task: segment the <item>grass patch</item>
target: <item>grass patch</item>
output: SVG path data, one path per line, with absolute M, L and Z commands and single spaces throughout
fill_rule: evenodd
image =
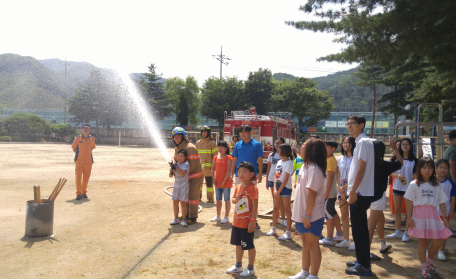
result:
M 207 261 L 207 265 L 210 266 L 215 266 L 219 264 L 218 262 L 213 260 L 214 259 L 210 259 L 208 260 Z
M 262 269 L 264 269 L 270 266 L 270 263 L 268 259 L 260 259 L 262 260 L 258 260 L 256 264 L 256 266 L 257 266 Z
M 301 270 L 299 270 L 295 267 L 291 265 L 287 265 L 285 266 L 281 269 L 279 269 L 279 272 L 285 275 L 291 276 L 296 274 Z

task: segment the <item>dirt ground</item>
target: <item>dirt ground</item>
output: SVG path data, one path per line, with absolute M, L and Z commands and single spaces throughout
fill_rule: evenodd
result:
M 229 244 L 231 226 L 211 223 L 209 219 L 215 216 L 215 205 L 206 203 L 203 195 L 202 210 L 198 223 L 187 227 L 168 225 L 173 218 L 171 198 L 163 192 L 164 188 L 173 184 L 173 179 L 168 178 L 168 166 L 158 149 L 132 147 L 100 146 L 93 152 L 95 162 L 88 190 L 89 200 L 75 201 L 73 152 L 68 144 L 0 144 L 0 229 L 0 278 L 235 278 L 239 275 L 229 275 L 224 272 L 235 262 L 235 248 Z M 255 245 L 258 253 L 255 265 L 257 278 L 286 278 L 301 270 L 301 242 L 299 234 L 293 231 L 293 240 L 282 242 L 275 237 L 264 236 L 270 227 L 268 219 L 260 219 L 261 229 L 255 231 Z M 24 238 L 26 201 L 33 199 L 33 185 L 41 185 L 42 196 L 48 196 L 60 177 L 68 178 L 67 183 L 55 202 L 54 225 L 55 236 L 47 239 L 36 239 Z M 393 245 L 392 251 L 386 255 L 378 254 L 379 244 L 375 235 L 371 251 L 384 258 L 372 264 L 373 278 L 419 278 L 420 274 L 417 252 L 417 239 L 412 238 L 410 243 L 404 243 L 399 240 L 389 240 Z M 319 278 L 351 278 L 344 273 L 345 261 L 354 259 L 355 252 L 333 247 L 322 247 L 322 263 Z M 447 262 L 435 261 L 442 278 L 456 278 L 455 261 L 456 239 L 450 238 L 447 244 Z M 272 206 L 270 191 L 266 191 L 264 182 L 259 185 L 260 193 L 259 207 L 261 213 Z M 278 226 L 278 234 L 282 235 L 284 227 Z M 452 220 L 451 224 L 454 230 L 456 221 Z M 244 266 L 248 263 L 245 257 Z

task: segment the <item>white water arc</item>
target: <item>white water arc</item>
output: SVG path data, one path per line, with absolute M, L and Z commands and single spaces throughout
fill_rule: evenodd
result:
M 172 162 L 171 156 L 169 154 L 160 132 L 155 121 L 148 105 L 137 89 L 136 85 L 129 76 L 128 74 L 124 73 L 120 73 L 120 77 L 127 87 L 127 91 L 137 110 L 141 118 L 143 123 L 146 127 L 150 137 L 155 143 L 160 150 L 164 158 L 168 162 Z

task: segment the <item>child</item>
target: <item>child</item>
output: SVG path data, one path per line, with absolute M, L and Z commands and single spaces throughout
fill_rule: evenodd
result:
M 283 205 L 287 221 L 287 226 L 285 234 L 280 237 L 279 236 L 279 240 L 288 240 L 292 239 L 291 230 L 291 199 L 292 189 L 291 176 L 293 172 L 292 158 L 292 147 L 288 144 L 281 144 L 279 148 L 279 155 L 281 159 L 277 164 L 276 169 L 275 181 L 277 190 L 274 195 L 273 222 L 271 230 L 265 234 L 268 236 L 276 235 L 276 226 L 279 215 L 279 210 Z
M 337 166 L 337 160 L 333 154 L 337 147 L 337 143 L 331 140 L 325 141 L 327 153 L 327 165 L 325 185 L 325 205 L 327 225 L 327 237 L 319 241 L 320 244 L 325 245 L 334 245 L 334 241 L 343 241 L 344 239 L 339 216 L 335 208 L 335 203 L 337 199 L 337 184 L 335 174 Z M 336 235 L 334 238 L 334 227 L 336 227 Z
M 271 190 L 272 198 L 274 199 L 275 188 L 274 187 L 275 173 L 275 169 L 277 165 L 277 164 L 281 159 L 277 151 L 281 144 L 285 143 L 285 142 L 284 138 L 277 138 L 277 139 L 274 143 L 273 152 L 269 154 L 267 161 L 268 163 L 266 174 L 266 190 L 270 189 Z M 279 210 L 279 215 L 282 219 L 277 222 L 283 225 L 283 226 L 287 226 L 286 220 L 285 219 L 285 215 L 283 205 Z M 272 226 L 273 221 L 269 222 Z
M 386 209 L 387 200 L 385 192 L 387 187 L 388 176 L 395 171 L 401 169 L 403 161 L 401 156 L 397 149 L 396 145 L 394 144 L 394 140 L 390 140 L 390 146 L 393 148 L 397 155 L 395 160 L 391 161 L 384 161 L 384 156 L 386 148 L 383 142 L 376 140 L 373 142 L 375 158 L 374 179 L 374 200 L 371 204 L 370 209 L 370 216 L 368 221 L 369 237 L 369 242 L 371 245 L 375 229 L 377 229 L 377 232 L 380 243 L 380 253 L 385 254 L 392 248 L 391 244 L 385 242 L 385 237 L 384 230 L 385 220 L 383 211 Z M 372 253 L 370 254 L 371 260 L 380 260 L 381 258 Z
M 293 207 L 293 213 L 292 220 L 296 222 L 295 226 L 302 239 L 302 268 L 301 272 L 294 276 L 290 276 L 289 279 L 318 279 L 318 274 L 321 263 L 321 251 L 319 245 L 319 237 L 323 229 L 325 212 L 324 203 L 325 205 L 324 196 L 325 187 L 324 182 L 327 164 L 326 159 L 327 155 L 325 144 L 320 139 L 310 138 L 304 144 L 301 149 L 301 153 L 304 163 L 300 170 Z
M 412 181 L 415 170 L 415 166 L 418 160 L 414 155 L 412 148 L 413 144 L 409 138 L 404 138 L 401 142 L 399 152 L 403 159 L 403 164 L 402 169 L 391 175 L 395 178 L 393 185 L 393 195 L 395 211 L 395 225 L 396 231 L 392 234 L 391 234 L 386 237 L 391 238 L 402 239 L 403 242 L 408 242 L 409 238 L 406 230 L 402 236 L 401 229 L 401 220 L 402 200 L 410 182 Z
M 348 194 L 347 190 L 348 186 L 348 175 L 350 167 L 352 162 L 353 156 L 353 152 L 356 145 L 354 136 L 345 136 L 342 141 L 341 157 L 338 158 L 337 163 L 337 172 L 336 170 L 337 177 L 336 181 L 338 186 L 339 200 L 341 205 L 340 207 L 344 240 L 340 243 L 335 245 L 336 247 L 341 248 L 349 248 L 349 250 L 355 250 L 354 243 L 352 245 L 349 239 L 350 235 L 349 212 L 349 207 L 348 203 L 344 204 L 346 202 Z
M 217 216 L 210 220 L 213 222 L 222 221 L 219 223 L 224 224 L 229 222 L 229 214 L 231 206 L 230 200 L 230 196 L 232 185 L 230 178 L 233 157 L 229 155 L 230 151 L 229 152 L 228 144 L 224 141 L 220 141 L 217 145 L 219 155 L 215 156 L 212 167 L 212 174 L 214 185 L 216 188 L 217 212 Z M 225 217 L 221 220 L 222 197 L 224 197 L 225 203 Z
M 449 163 L 446 159 L 441 159 L 436 162 L 437 174 L 437 180 L 439 180 L 442 186 L 443 191 L 444 191 L 448 198 L 445 203 L 447 220 L 449 221 L 454 215 L 455 204 L 456 188 L 456 184 L 450 179 L 446 177 L 449 171 Z M 446 243 L 446 240 L 443 240 L 438 253 L 438 259 L 445 262 L 446 258 L 444 252 L 445 247 Z M 437 208 L 441 219 L 443 222 L 443 215 L 441 210 Z
M 437 270 L 433 264 L 433 259 L 441 244 L 441 240 L 449 237 L 453 234 L 448 228 L 448 220 L 447 220 L 445 204 L 447 197 L 441 185 L 435 177 L 435 171 L 434 162 L 431 158 L 424 157 L 418 161 L 415 174 L 414 179 L 410 184 L 404 196 L 406 200 L 407 226 L 409 235 L 419 239 L 418 246 L 418 254 L 421 264 L 421 274 L 423 278 L 431 278 L 430 274 L 437 274 Z M 428 256 L 426 256 L 426 245 L 428 239 L 432 239 L 432 244 L 428 252 Z M 439 206 L 444 215 L 443 223 L 441 219 L 440 220 L 436 207 Z
M 170 224 L 172 225 L 179 224 L 178 213 L 179 215 L 179 202 L 180 202 L 182 213 L 182 226 L 187 226 L 186 215 L 187 217 L 187 207 L 189 186 L 188 179 L 188 174 L 190 167 L 189 163 L 187 161 L 187 151 L 182 149 L 177 152 L 177 159 L 178 163 L 175 169 L 173 169 L 169 176 L 171 177 L 175 176 L 175 182 L 173 188 L 173 192 L 172 196 L 174 212 L 174 220 Z
M 299 175 L 299 171 L 302 165 L 303 165 L 303 161 L 300 155 L 300 151 L 302 146 L 302 143 L 300 142 L 297 143 L 297 149 L 296 147 L 297 153 L 297 157 L 293 162 L 293 169 L 295 173 L 294 189 L 295 188 L 296 188 L 298 176 Z
M 239 164 L 238 171 L 238 177 L 241 182 L 235 189 L 232 201 L 235 206 L 230 245 L 236 245 L 236 264 L 229 268 L 226 272 L 230 274 L 242 272 L 239 276 L 243 277 L 247 277 L 255 274 L 254 264 L 256 253 L 254 243 L 254 232 L 256 225 L 256 217 L 258 213 L 258 189 L 252 181 L 256 181 L 254 166 L 249 162 L 244 161 Z M 242 267 L 242 262 L 244 250 L 248 250 L 249 265 L 244 271 Z

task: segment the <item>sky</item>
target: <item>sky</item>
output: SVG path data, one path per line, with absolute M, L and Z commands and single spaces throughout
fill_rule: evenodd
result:
M 336 38 L 333 34 L 300 31 L 284 23 L 289 20 L 318 20 L 318 18 L 299 10 L 300 5 L 304 5 L 307 0 L 273 1 L 197 1 L 154 1 L 120 1 L 116 0 L 106 1 L 49 1 L 6 1 L 2 4 L 0 54 L 11 53 L 42 59 L 57 58 L 70 61 L 84 61 L 101 68 L 108 68 L 123 72 L 147 72 L 147 68 L 152 62 L 164 78 L 194 76 L 200 85 L 211 76 L 220 77 L 220 63 L 212 55 L 219 55 L 223 45 L 223 54 L 230 59 L 228 66 L 223 66 L 223 76 L 236 76 L 240 79 L 247 79 L 249 73 L 262 68 L 268 68 L 274 73 L 282 72 L 301 77 L 311 77 L 324 76 L 334 72 L 352 68 L 357 65 L 321 62 L 315 61 L 319 57 L 339 52 L 344 46 L 331 41 Z

